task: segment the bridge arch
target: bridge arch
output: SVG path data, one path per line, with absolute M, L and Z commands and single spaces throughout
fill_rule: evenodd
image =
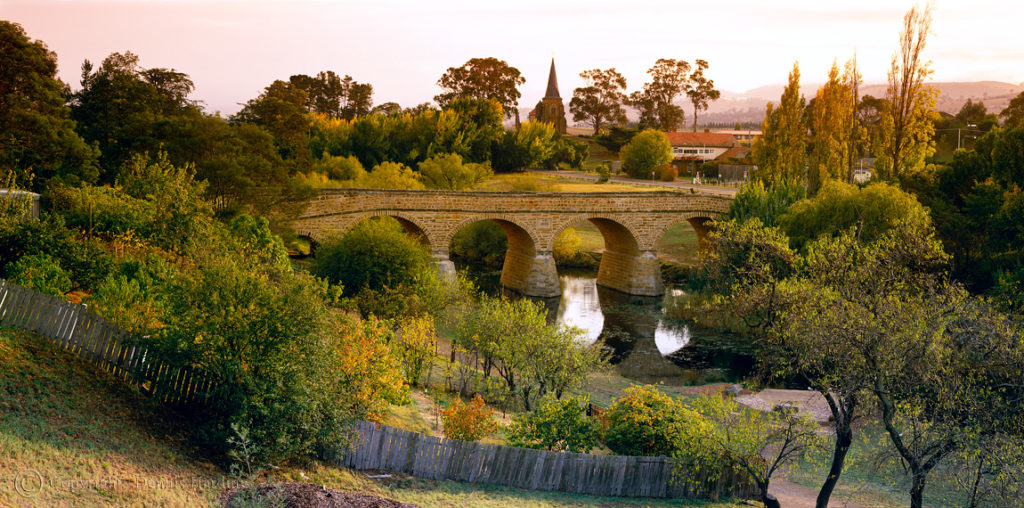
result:
M 542 250 L 536 239 L 536 235 L 510 217 L 502 216 L 475 216 L 462 221 L 452 228 L 446 236 L 445 249 L 449 249 L 456 234 L 464 228 L 478 222 L 491 221 L 498 225 L 506 235 L 507 243 L 501 274 L 500 285 L 530 296 L 552 297 L 559 296 L 560 292 L 554 261 L 550 250 Z
M 579 215 L 563 223 L 556 231 L 550 242 L 553 245 L 556 238 L 566 229 L 584 220 L 594 225 L 602 235 L 604 242 L 604 247 L 598 271 L 597 284 L 625 293 L 655 296 L 664 292 L 656 250 L 647 244 L 637 232 L 637 225 L 607 216 Z

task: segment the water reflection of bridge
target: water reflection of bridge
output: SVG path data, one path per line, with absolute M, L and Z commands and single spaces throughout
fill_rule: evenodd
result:
M 598 285 L 593 277 L 561 276 L 562 298 L 543 300 L 547 308 L 549 321 L 580 327 L 589 343 L 600 341 L 610 354 L 610 360 L 618 372 L 625 377 L 642 382 L 690 383 L 732 380 L 739 372 L 749 367 L 750 357 L 732 349 L 730 343 L 736 339 L 717 332 L 666 318 L 662 312 L 663 298 L 630 295 Z

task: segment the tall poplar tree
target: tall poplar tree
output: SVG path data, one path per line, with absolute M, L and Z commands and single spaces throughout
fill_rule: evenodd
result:
M 796 181 L 805 183 L 807 170 L 807 129 L 803 119 L 806 103 L 799 90 L 800 73 L 798 63 L 794 63 L 787 85 L 780 99 L 780 103 L 777 109 L 770 102 L 767 108 L 765 119 L 762 125 L 762 135 L 754 145 L 752 156 L 759 166 L 760 178 L 771 183 Z
M 882 115 L 881 130 L 881 149 L 875 167 L 880 177 L 897 179 L 908 173 L 918 171 L 924 167 L 925 158 L 934 153 L 934 127 L 936 90 L 923 83 L 931 74 L 930 62 L 923 60 L 922 56 L 932 19 L 932 7 L 930 3 L 925 8 L 913 7 L 904 16 L 899 48 L 892 57 L 886 94 L 887 103 Z
M 830 70 L 827 82 L 817 93 L 811 119 L 813 136 L 812 138 L 813 160 L 808 176 L 808 189 L 810 194 L 815 194 L 826 179 L 836 179 L 848 182 L 852 130 L 851 126 L 855 107 L 853 92 L 855 73 L 852 62 L 847 62 L 845 69 L 841 75 L 838 65 L 834 62 Z

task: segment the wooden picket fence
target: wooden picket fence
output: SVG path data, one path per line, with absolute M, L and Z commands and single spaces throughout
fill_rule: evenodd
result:
M 388 470 L 406 473 L 421 478 L 493 484 L 532 490 L 559 491 L 599 496 L 682 498 L 757 498 L 756 488 L 746 476 L 726 469 L 717 480 L 709 480 L 707 472 L 677 470 L 677 462 L 670 458 L 583 454 L 520 448 L 440 438 L 361 421 L 356 426 L 355 441 L 350 449 L 331 458 L 339 465 L 359 470 Z
M 88 310 L 86 306 L 73 303 L 0 279 L 0 324 L 36 333 L 130 384 L 136 386 L 144 393 L 166 404 L 181 406 L 204 400 L 215 384 L 212 376 L 200 371 L 182 368 L 174 368 L 150 358 L 145 348 L 130 344 L 128 333 L 107 320 Z

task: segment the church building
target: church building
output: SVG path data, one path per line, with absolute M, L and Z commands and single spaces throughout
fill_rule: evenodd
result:
M 544 97 L 529 114 L 530 120 L 551 123 L 560 134 L 565 134 L 567 126 L 565 115 L 564 105 L 559 93 L 554 61 L 552 57 L 546 92 Z

